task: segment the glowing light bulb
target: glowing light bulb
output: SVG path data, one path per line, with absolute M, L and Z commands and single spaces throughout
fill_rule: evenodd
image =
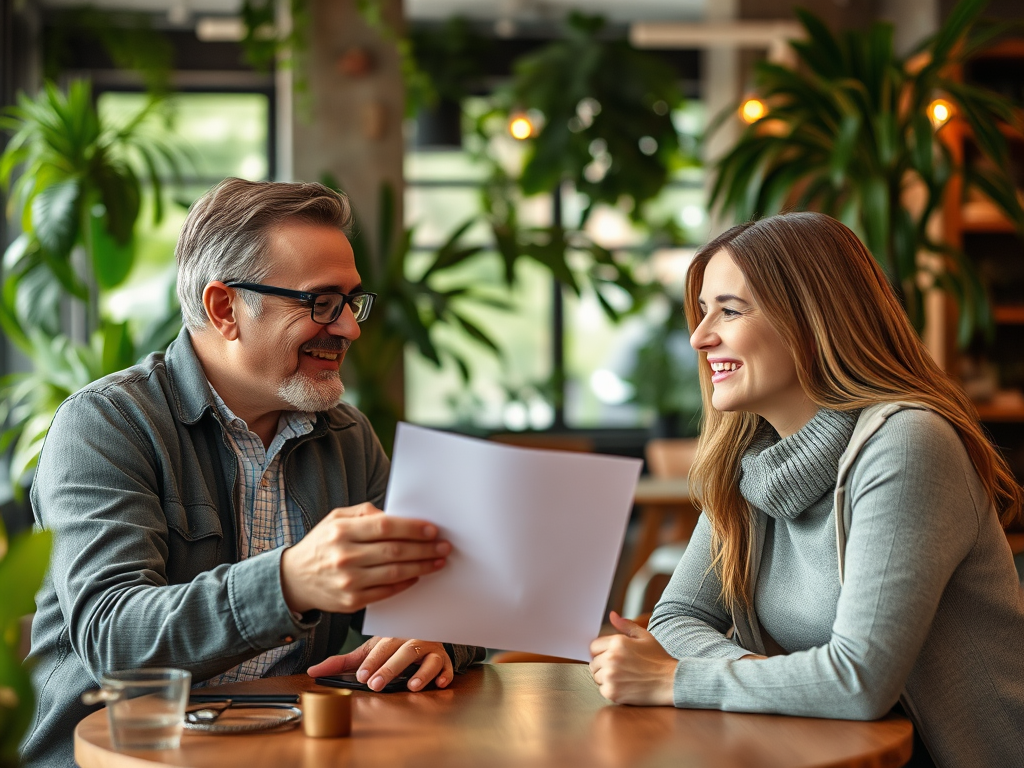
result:
M 509 125 L 509 131 L 513 138 L 520 140 L 524 140 L 530 138 L 534 132 L 534 127 L 531 121 L 525 115 L 517 115 L 510 120 Z
M 749 124 L 755 122 L 763 117 L 767 112 L 767 108 L 763 101 L 756 98 L 749 98 L 742 103 L 740 110 L 740 115 L 743 120 Z
M 935 100 L 928 106 L 927 113 L 935 129 L 939 128 L 947 122 L 952 117 L 953 111 L 952 105 L 945 100 L 940 98 Z

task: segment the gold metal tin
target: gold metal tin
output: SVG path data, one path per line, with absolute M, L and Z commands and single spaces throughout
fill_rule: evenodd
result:
M 306 737 L 327 738 L 350 736 L 352 716 L 351 709 L 352 694 L 351 690 L 328 689 L 326 690 L 304 691 L 300 696 L 303 718 L 302 723 Z

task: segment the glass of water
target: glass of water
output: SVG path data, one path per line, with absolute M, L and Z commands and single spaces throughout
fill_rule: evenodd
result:
M 106 701 L 112 742 L 116 750 L 137 750 L 176 749 L 180 744 L 184 715 L 190 689 L 191 673 L 182 669 L 170 668 L 139 669 L 110 672 L 101 677 L 101 689 L 82 696 L 87 705 Z

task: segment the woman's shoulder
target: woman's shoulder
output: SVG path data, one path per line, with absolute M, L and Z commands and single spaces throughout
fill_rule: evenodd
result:
M 890 436 L 891 439 L 907 439 L 915 441 L 931 438 L 960 441 L 955 429 L 947 419 L 934 411 L 922 407 L 918 408 L 904 407 L 888 416 L 879 431 Z
M 932 410 L 906 408 L 891 414 L 866 443 L 858 463 L 874 464 L 880 462 L 889 465 L 912 465 L 922 461 L 935 471 L 950 471 L 959 474 L 973 471 L 973 466 L 962 440 L 953 425 L 945 418 Z

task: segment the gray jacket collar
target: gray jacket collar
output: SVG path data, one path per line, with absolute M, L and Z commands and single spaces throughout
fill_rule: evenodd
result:
M 208 410 L 214 414 L 216 407 L 211 389 L 201 364 L 196 354 L 187 328 L 183 328 L 168 348 L 165 357 L 171 391 L 179 419 L 186 424 L 196 424 Z M 325 429 L 339 430 L 353 426 L 357 422 L 347 413 L 337 407 L 325 412 L 319 412 L 311 436 L 322 434 Z

